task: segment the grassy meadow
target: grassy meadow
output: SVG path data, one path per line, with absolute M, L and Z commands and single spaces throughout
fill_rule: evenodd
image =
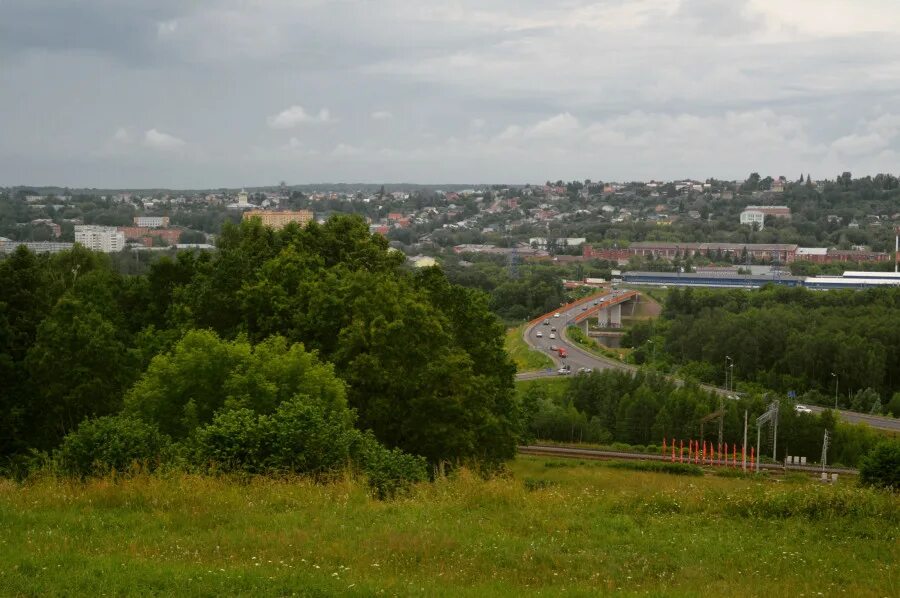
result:
M 517 373 L 526 372 L 550 368 L 554 365 L 552 360 L 545 354 L 530 348 L 524 340 L 523 335 L 527 323 L 517 327 L 508 329 L 505 338 L 505 344 L 506 350 L 510 357 L 516 365 Z
M 409 496 L 385 502 L 371 499 L 360 482 L 347 479 L 319 486 L 304 480 L 232 479 L 186 476 L 138 476 L 125 480 L 64 481 L 49 477 L 22 483 L 0 481 L 0 595 L 50 596 L 59 595 L 367 595 L 502 596 L 527 594 L 593 596 L 602 594 L 688 596 L 895 596 L 900 594 L 898 529 L 900 506 L 899 496 L 856 488 L 848 479 L 831 488 L 797 476 L 782 480 L 682 476 L 617 468 L 607 463 L 520 456 L 505 476 L 483 482 L 466 472 L 417 487 Z

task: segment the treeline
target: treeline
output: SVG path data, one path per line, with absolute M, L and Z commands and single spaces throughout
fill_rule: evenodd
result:
M 693 384 L 678 386 L 658 374 L 641 372 L 635 375 L 623 371 L 606 370 L 587 374 L 579 374 L 562 383 L 564 387 L 556 391 L 546 384 L 532 383 L 521 394 L 528 429 L 533 439 L 627 445 L 652 452 L 660 450 L 663 439 L 718 441 L 718 425 L 714 422 L 706 423 L 701 437 L 700 419 L 720 409 L 724 410 L 724 441 L 730 446 L 743 443 L 744 412 L 748 412 L 749 424 L 748 445 L 756 447 L 755 419 L 769 407 L 770 398 L 760 394 L 734 400 L 722 398 Z M 778 431 L 778 459 L 783 460 L 786 455 L 800 455 L 816 461 L 820 460 L 823 435 L 827 428 L 832 435 L 828 461 L 854 467 L 884 438 L 867 427 L 840 424 L 829 410 L 819 415 L 796 412 L 793 402 L 781 400 L 780 405 Z M 762 434 L 762 452 L 765 457 L 772 457 L 769 427 Z
M 488 294 L 490 309 L 505 321 L 511 324 L 529 320 L 557 308 L 572 298 L 561 283 L 563 279 L 581 280 L 586 277 L 610 279 L 610 264 L 602 260 L 572 264 L 518 263 L 511 268 L 505 256 L 485 256 L 469 255 L 466 261 L 449 255 L 443 262 L 443 269 L 451 282 L 469 288 L 477 289 Z
M 633 327 L 627 340 L 637 348 L 634 355 L 638 363 L 654 359 L 659 367 L 670 370 L 678 369 L 704 382 L 723 384 L 726 368 L 734 374 L 733 378 L 746 386 L 807 395 L 809 401 L 833 406 L 836 394 L 839 407 L 878 413 L 900 414 L 900 289 L 892 288 L 819 292 L 804 289 L 770 286 L 758 291 L 728 290 L 671 289 L 668 293 L 661 321 Z
M 289 460 L 283 447 L 315 435 L 324 449 L 333 441 L 338 456 L 326 462 L 336 464 L 361 451 L 388 469 L 404 470 L 407 454 L 432 462 L 466 462 L 490 468 L 513 456 L 521 424 L 513 393 L 514 368 L 503 350 L 503 327 L 490 312 L 485 294 L 451 284 L 438 268 L 409 273 L 403 255 L 389 250 L 385 238 L 371 234 L 361 217 L 336 216 L 323 225 L 291 226 L 276 232 L 253 221 L 223 228 L 217 253 L 183 253 L 153 263 L 146 275 L 122 276 L 105 256 L 81 249 L 50 256 L 37 256 L 22 248 L 0 264 L 0 423 L 0 452 L 10 458 L 32 450 L 53 451 L 81 424 L 95 444 L 109 435 L 96 429 L 134 429 L 138 438 L 166 437 L 162 444 L 136 440 L 129 445 L 178 446 L 153 458 L 250 470 L 318 471 L 312 449 Z M 122 417 L 142 425 L 116 426 L 82 422 L 106 416 Z M 401 453 L 373 453 L 372 443 Z

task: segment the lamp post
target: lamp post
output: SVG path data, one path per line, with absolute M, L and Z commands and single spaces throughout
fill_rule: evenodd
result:
M 733 361 L 730 365 L 730 386 L 729 391 L 733 393 L 734 381 L 734 375 L 733 371 L 734 369 L 734 365 Z
M 838 377 L 833 371 L 831 374 L 833 378 L 834 376 L 835 382 L 835 410 L 837 410 L 838 406 Z
M 726 391 L 730 391 L 729 382 L 729 367 L 733 368 L 733 362 L 732 358 L 726 354 L 725 381 L 725 387 Z M 729 366 L 729 362 L 732 364 Z M 733 369 L 732 370 L 732 376 L 733 374 Z

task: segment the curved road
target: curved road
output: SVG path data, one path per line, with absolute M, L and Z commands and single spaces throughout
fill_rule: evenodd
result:
M 576 374 L 582 367 L 593 370 L 616 369 L 634 372 L 638 370 L 635 366 L 595 355 L 586 351 L 566 338 L 565 332 L 569 322 L 596 302 L 608 299 L 624 291 L 602 291 L 586 298 L 563 306 L 556 312 L 552 312 L 534 321 L 525 328 L 523 335 L 525 342 L 533 348 L 549 356 L 556 366 L 552 369 L 517 374 L 518 381 L 560 375 L 557 370 L 564 365 L 569 365 L 571 374 Z M 900 419 L 866 414 L 842 410 L 837 410 L 840 419 L 848 423 L 865 424 L 877 429 L 900 433 Z M 727 396 L 733 393 L 721 388 L 702 384 L 704 389 Z M 564 359 L 559 358 L 557 352 L 549 350 L 551 345 L 565 348 L 569 355 Z M 813 413 L 821 413 L 827 409 L 823 407 L 807 405 Z M 680 384 L 680 380 L 670 377 L 674 382 Z M 550 339 L 551 332 L 555 335 L 556 339 Z M 549 325 L 542 324 L 549 318 Z
M 597 293 L 577 302 L 568 304 L 538 320 L 533 321 L 524 331 L 524 340 L 533 348 L 547 355 L 554 361 L 555 367 L 551 370 L 524 373 L 517 376 L 519 380 L 558 375 L 557 370 L 564 365 L 568 365 L 573 375 L 581 368 L 596 370 L 611 369 L 623 369 L 635 372 L 635 367 L 591 354 L 566 338 L 565 332 L 569 322 L 595 303 L 612 297 L 617 291 Z M 551 345 L 565 348 L 568 354 L 566 359 L 559 358 L 558 353 L 550 350 Z M 544 324 L 544 320 L 549 320 L 549 324 Z M 550 338 L 551 334 L 555 335 L 555 339 Z

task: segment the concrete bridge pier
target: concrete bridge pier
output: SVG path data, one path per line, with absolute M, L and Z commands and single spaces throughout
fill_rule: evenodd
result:
M 603 307 L 596 313 L 598 320 L 598 325 L 601 329 L 608 327 L 609 323 L 610 316 L 609 307 Z
M 622 319 L 621 308 L 622 304 L 615 304 L 609 308 L 609 326 L 611 327 L 620 328 L 622 325 Z

